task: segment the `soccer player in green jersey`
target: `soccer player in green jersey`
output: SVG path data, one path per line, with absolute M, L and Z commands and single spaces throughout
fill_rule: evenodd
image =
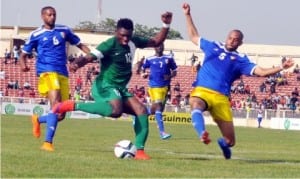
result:
M 132 20 L 125 18 L 120 19 L 117 24 L 115 35 L 107 40 L 101 43 L 89 54 L 82 58 L 75 60 L 70 66 L 70 70 L 75 72 L 79 68 L 97 59 L 100 59 L 101 69 L 100 73 L 96 78 L 92 86 L 92 95 L 95 101 L 94 103 L 76 103 L 73 101 L 69 100 L 56 105 L 52 108 L 53 112 L 60 113 L 77 110 L 100 115 L 118 118 L 124 113 L 135 115 L 134 127 L 135 135 L 135 144 L 138 149 L 134 159 L 141 160 L 147 160 L 151 158 L 144 152 L 144 148 L 148 135 L 148 113 L 146 107 L 133 96 L 133 94 L 129 93 L 127 87 L 126 87 L 132 75 L 132 65 L 136 47 L 137 48 L 156 47 L 163 43 L 167 36 L 172 18 L 172 12 L 167 12 L 161 15 L 163 26 L 160 31 L 154 37 L 150 38 L 141 37 L 133 35 L 134 26 Z

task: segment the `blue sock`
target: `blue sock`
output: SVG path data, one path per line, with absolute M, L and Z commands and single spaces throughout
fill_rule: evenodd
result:
M 47 122 L 46 132 L 45 141 L 52 143 L 54 135 L 55 135 L 57 124 L 58 123 L 58 119 L 57 115 L 53 113 L 49 113 L 48 115 Z
M 39 123 L 46 123 L 47 121 L 48 115 L 42 115 L 44 116 L 39 116 L 38 119 Z
M 147 111 L 150 116 L 151 114 L 151 107 L 149 107 L 151 106 L 147 107 Z
M 205 132 L 205 124 L 204 119 L 202 113 L 202 111 L 198 109 L 193 109 L 191 113 L 192 121 L 193 126 L 197 133 L 199 137 L 200 139 L 204 130 Z
M 156 111 L 155 114 L 155 118 L 159 129 L 160 133 L 164 132 L 164 127 L 162 113 L 161 111 Z

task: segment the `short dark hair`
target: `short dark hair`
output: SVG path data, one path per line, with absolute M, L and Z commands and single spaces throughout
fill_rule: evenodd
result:
M 122 28 L 129 30 L 133 30 L 134 29 L 132 20 L 127 18 L 122 18 L 118 20 L 117 25 L 117 29 Z
M 241 40 L 243 40 L 244 36 L 243 32 L 241 30 L 237 29 L 233 29 L 232 31 L 239 33 L 240 35 Z
M 55 10 L 55 8 L 51 6 L 46 6 L 41 9 L 41 14 L 43 14 L 46 10 L 50 9 Z

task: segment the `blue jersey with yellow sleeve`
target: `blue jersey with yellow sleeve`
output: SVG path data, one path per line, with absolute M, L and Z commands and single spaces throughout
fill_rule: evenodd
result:
M 148 68 L 150 69 L 149 82 L 149 86 L 152 87 L 162 87 L 167 86 L 170 84 L 170 80 L 165 80 L 164 77 L 166 75 L 170 75 L 171 73 L 171 71 L 173 71 L 177 70 L 177 66 L 175 62 L 175 61 L 171 55 L 163 55 L 159 57 L 157 56 L 153 56 L 146 58 L 144 63 L 142 67 L 142 69 L 146 69 Z
M 37 57 L 36 68 L 38 77 L 41 73 L 48 72 L 55 72 L 68 77 L 68 73 L 66 65 L 67 61 L 66 42 L 68 42 L 72 45 L 79 45 L 80 41 L 79 37 L 75 35 L 69 27 L 62 25 L 55 25 L 55 27 L 51 30 L 41 27 L 31 32 L 31 33 L 22 50 L 25 53 L 30 54 L 34 48 L 37 53 Z
M 193 86 L 203 87 L 208 88 L 228 96 L 230 95 L 230 90 L 232 83 L 242 75 L 246 75 L 248 76 L 252 75 L 255 68 L 257 64 L 251 63 L 247 55 L 239 53 L 236 51 L 231 52 L 226 50 L 226 49 L 223 43 L 209 41 L 203 38 L 199 38 L 199 45 L 205 55 L 204 59 L 203 64 L 200 70 L 198 71 L 196 80 L 193 84 Z

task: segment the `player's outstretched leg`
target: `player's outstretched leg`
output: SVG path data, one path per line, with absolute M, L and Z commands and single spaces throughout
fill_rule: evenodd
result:
M 41 150 L 50 151 L 48 152 L 53 152 L 54 151 L 54 147 L 52 143 L 48 142 L 45 141 L 41 147 Z
M 136 116 L 134 119 L 134 129 L 136 137 L 135 138 L 135 144 L 137 148 L 137 151 L 135 157 L 136 160 L 148 160 L 151 158 L 145 153 L 144 148 L 148 136 L 149 128 L 148 116 L 147 114 L 143 114 L 143 115 Z
M 209 137 L 209 133 L 207 131 L 203 131 L 201 136 L 200 141 L 207 145 L 211 142 L 211 139 Z
M 199 109 L 193 109 L 191 113 L 192 120 L 192 124 L 197 133 L 200 138 L 200 141 L 207 145 L 208 144 L 212 141 L 211 140 L 209 137 L 209 133 L 205 130 L 205 124 L 203 115 L 201 110 Z
M 69 112 L 70 111 L 74 111 L 75 107 L 75 101 L 69 100 L 68 100 L 58 103 L 55 104 L 52 109 L 52 112 L 56 114 Z
M 164 140 L 171 138 L 171 134 L 169 134 L 165 132 L 163 119 L 162 112 L 158 110 L 155 113 L 155 118 L 158 126 L 160 137 L 163 141 Z
M 166 140 L 172 137 L 172 135 L 165 132 L 160 132 L 160 137 L 162 140 Z
M 138 149 L 134 158 L 136 160 L 149 160 L 150 158 L 144 151 L 143 149 Z
M 33 114 L 31 118 L 32 124 L 32 132 L 34 137 L 39 138 L 41 134 L 40 125 L 40 124 L 38 120 L 38 115 L 34 114 Z
M 47 124 L 45 136 L 45 141 L 42 146 L 41 149 L 46 151 L 50 151 L 50 152 L 54 151 L 53 140 L 53 139 L 55 135 L 56 130 L 58 121 L 58 115 L 51 112 L 48 114 L 47 123 Z
M 226 159 L 230 159 L 231 157 L 231 151 L 230 147 L 226 142 L 224 138 L 219 138 L 218 141 L 219 146 L 221 149 L 225 158 Z

